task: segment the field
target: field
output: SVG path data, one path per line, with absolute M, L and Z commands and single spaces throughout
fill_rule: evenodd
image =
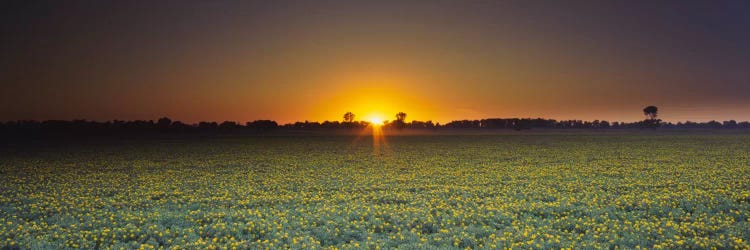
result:
M 674 248 L 750 248 L 750 134 L 627 133 L 517 133 L 490 135 L 389 136 L 376 152 L 370 139 L 345 136 L 275 136 L 146 140 L 130 140 L 123 142 L 89 142 L 66 146 L 57 144 L 5 148 L 0 159 L 0 247 L 7 249 L 114 248 L 141 249 L 233 249 L 398 249 L 594 248 L 647 249 Z

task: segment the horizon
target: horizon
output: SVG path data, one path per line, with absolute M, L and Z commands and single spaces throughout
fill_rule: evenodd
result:
M 208 120 L 188 121 L 177 119 L 167 116 L 159 116 L 159 117 L 148 119 L 135 119 L 131 120 L 117 119 L 102 120 L 86 119 L 49 119 L 45 120 L 25 119 L 0 121 L 2 123 L 25 121 L 34 121 L 38 122 L 53 121 L 83 121 L 104 123 L 118 121 L 126 122 L 141 121 L 150 121 L 155 122 L 162 118 L 166 118 L 170 119 L 172 123 L 177 122 L 181 122 L 187 125 L 193 126 L 203 122 L 214 122 L 218 123 L 227 122 L 234 122 L 240 125 L 256 121 L 270 121 L 277 122 L 279 126 L 286 125 L 291 125 L 295 123 L 302 122 L 318 123 L 331 122 L 346 123 L 345 119 L 331 120 L 296 120 L 285 122 L 272 119 L 259 119 L 240 121 L 242 120 Z M 487 117 L 472 119 L 457 119 L 443 122 L 429 119 L 423 120 L 408 119 L 408 115 L 404 123 L 419 122 L 432 122 L 435 124 L 445 124 L 456 121 L 476 121 L 496 119 L 534 119 L 553 120 L 558 122 L 565 121 L 581 121 L 585 122 L 604 121 L 611 123 L 617 122 L 622 123 L 636 123 L 641 121 L 648 120 L 648 118 L 644 119 L 628 121 L 596 119 L 557 119 L 545 117 Z M 377 116 L 362 117 L 356 116 L 352 122 L 359 123 L 361 122 L 370 123 L 384 124 L 396 122 L 396 118 L 390 119 Z M 661 119 L 661 112 L 658 118 L 662 123 L 670 123 L 674 124 L 687 122 L 704 123 L 715 121 L 717 122 L 734 121 L 738 123 L 745 122 L 750 122 L 750 120 L 740 120 L 736 119 L 718 120 L 714 119 L 708 120 L 683 120 L 673 121 Z
M 601 120 L 630 122 L 644 119 L 640 109 L 647 104 L 658 106 L 665 122 L 750 120 L 750 14 L 750 3 L 743 1 L 712 1 L 608 2 L 586 1 L 541 3 L 527 2 L 423 2 L 419 1 L 377 2 L 325 1 L 317 2 L 148 2 L 20 1 L 8 3 L 2 9 L 0 75 L 0 120 L 149 120 L 165 116 L 185 122 L 274 120 L 280 122 L 341 120 L 341 115 L 350 110 L 361 118 L 376 116 L 392 121 L 392 114 L 402 111 L 409 113 L 409 120 L 444 122 L 500 117 L 536 117 L 559 120 Z

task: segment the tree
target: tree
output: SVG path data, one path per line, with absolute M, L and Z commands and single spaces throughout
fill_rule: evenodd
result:
M 163 117 L 157 120 L 157 126 L 160 130 L 165 131 L 169 129 L 172 123 L 172 120 L 167 117 Z
M 354 121 L 355 117 L 355 113 L 354 115 L 352 112 L 348 112 L 343 115 L 344 122 L 350 123 Z
M 407 116 L 407 114 L 403 112 L 399 112 L 395 115 L 396 119 L 392 124 L 394 124 L 392 125 L 399 129 L 402 129 L 406 127 L 406 123 L 405 120 Z
M 649 120 L 655 120 L 658 114 L 658 108 L 655 106 L 648 106 L 643 109 L 644 115 L 646 115 L 647 116 Z
M 399 121 L 403 123 L 404 123 L 407 116 L 407 114 L 403 112 L 400 112 L 396 114 L 396 118 L 398 122 Z
M 643 109 L 644 115 L 646 115 L 647 119 L 642 122 L 642 126 L 644 127 L 651 128 L 655 128 L 660 126 L 661 119 L 656 119 L 658 114 L 658 108 L 655 106 L 648 106 Z
M 270 120 L 254 120 L 256 121 L 246 123 L 246 127 L 250 129 L 259 130 L 269 130 L 278 128 L 278 123 L 274 121 Z M 299 123 L 298 121 L 296 125 L 300 124 Z
M 239 128 L 240 126 L 237 122 L 231 121 L 225 121 L 218 125 L 218 127 L 224 129 L 232 129 Z

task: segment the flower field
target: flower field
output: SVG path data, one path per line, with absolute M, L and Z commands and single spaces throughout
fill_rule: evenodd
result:
M 0 249 L 394 249 L 496 249 L 500 248 L 539 249 L 676 249 L 750 249 L 750 134 L 543 134 L 523 133 L 500 135 L 403 136 L 386 138 L 384 148 L 374 151 L 371 139 L 342 136 L 302 136 L 252 137 L 79 143 L 73 146 L 51 145 L 10 148 L 0 152 Z

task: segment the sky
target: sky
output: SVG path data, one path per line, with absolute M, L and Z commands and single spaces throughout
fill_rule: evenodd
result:
M 376 116 L 392 120 L 396 112 L 408 113 L 407 120 L 429 120 L 443 122 L 460 119 L 528 117 L 537 118 L 630 121 L 643 120 L 643 106 L 658 105 L 661 118 L 667 121 L 750 120 L 750 1 L 313 1 L 10 1 L 0 1 L 0 120 L 36 119 L 149 120 L 165 116 L 185 122 L 272 119 L 280 122 L 338 120 L 350 110 L 362 121 Z

